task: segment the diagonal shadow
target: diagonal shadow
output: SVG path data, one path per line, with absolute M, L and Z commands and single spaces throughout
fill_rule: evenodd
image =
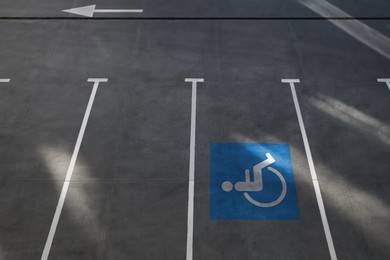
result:
M 370 48 L 390 60 L 390 39 L 379 32 L 370 27 L 363 23 L 357 20 L 344 20 L 330 19 L 329 22 L 330 22 Z M 315 12 L 324 17 L 345 17 L 354 18 L 348 14 L 330 3 L 324 0 L 296 0 L 300 3 Z

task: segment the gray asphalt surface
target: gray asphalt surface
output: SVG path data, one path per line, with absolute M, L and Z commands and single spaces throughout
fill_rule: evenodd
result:
M 0 78 L 11 78 L 10 83 L 0 83 L 0 259 L 40 259 L 44 248 L 93 85 L 87 78 L 108 78 L 108 82 L 99 85 L 48 259 L 186 259 L 191 115 L 191 84 L 183 82 L 185 78 L 204 78 L 197 92 L 193 255 L 193 259 L 297 259 L 331 259 L 300 129 L 289 85 L 280 83 L 282 78 L 300 78 L 296 88 L 337 257 L 341 260 L 390 259 L 390 176 L 390 90 L 385 83 L 376 82 L 378 78 L 390 78 L 390 39 L 389 2 L 384 0 L 334 0 L 327 3 L 351 16 L 373 18 L 361 20 L 324 20 L 318 8 L 310 9 L 308 5 L 318 7 L 318 1 L 203 1 L 126 1 L 114 0 L 96 2 L 98 8 L 143 8 L 143 14 L 98 14 L 94 17 L 129 17 L 129 20 L 73 19 L 80 16 L 65 13 L 60 10 L 93 4 L 85 1 L 20 1 L 2 0 L 0 6 Z M 210 143 L 289 143 L 300 215 L 300 220 L 210 220 Z M 213 20 L 182 20 L 186 17 L 209 17 Z M 150 20 L 137 20 L 136 17 L 154 18 Z M 217 17 L 240 18 L 230 20 Z M 152 20 L 159 17 L 172 19 Z

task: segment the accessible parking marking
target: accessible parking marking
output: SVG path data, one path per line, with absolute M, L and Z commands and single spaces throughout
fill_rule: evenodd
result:
M 190 146 L 190 153 L 189 174 L 189 178 L 188 201 L 188 210 L 187 233 L 187 243 L 186 256 L 186 260 L 193 260 L 193 225 L 194 219 L 193 221 L 194 213 L 194 194 L 195 160 L 195 145 L 196 123 L 196 111 L 197 89 L 197 82 L 204 82 L 204 78 L 186 78 L 185 82 L 192 82 L 192 96 L 191 119 L 191 123 Z
M 70 181 L 72 177 L 75 165 L 81 145 L 82 141 L 88 121 L 98 87 L 100 82 L 108 82 L 108 78 L 89 78 L 87 82 L 93 82 L 94 84 L 86 110 L 79 133 L 73 153 L 71 159 L 66 175 L 62 190 L 60 196 L 53 219 L 47 239 L 41 258 L 41 260 L 45 260 L 49 258 L 48 257 L 54 237 L 64 204 L 67 193 L 69 187 Z
M 297 201 L 293 170 L 290 153 L 290 148 L 288 144 L 269 144 L 247 143 L 212 143 L 210 146 L 210 218 L 214 220 L 272 220 L 281 219 L 285 220 L 300 219 L 299 209 Z
M 337 260 L 337 258 L 334 246 L 332 237 L 329 226 L 323 201 L 319 184 L 309 144 L 299 104 L 295 88 L 295 83 L 299 83 L 301 81 L 298 79 L 282 79 L 281 82 L 284 83 L 288 83 L 290 86 L 295 107 L 303 140 L 307 158 L 309 165 L 312 180 L 319 208 L 323 226 L 330 254 L 332 260 Z
M 390 78 L 378 78 L 377 81 L 382 83 L 386 83 L 387 87 L 388 85 L 389 91 L 390 89 Z

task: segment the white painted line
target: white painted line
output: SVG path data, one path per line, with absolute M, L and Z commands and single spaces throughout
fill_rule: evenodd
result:
M 41 258 L 41 260 L 45 260 L 49 258 L 48 257 L 54 237 L 59 220 L 64 204 L 67 193 L 74 169 L 77 158 L 82 141 L 88 121 L 96 93 L 100 82 L 106 82 L 109 80 L 105 78 L 89 78 L 87 82 L 94 82 L 94 84 L 88 104 L 86 110 L 79 133 L 73 153 L 71 159 L 67 172 L 63 186 L 53 219 L 47 239 Z
M 106 78 L 88 78 L 87 82 L 92 82 L 96 83 L 93 85 L 95 86 L 97 82 L 97 86 L 99 82 L 108 82 L 108 79 Z
M 11 80 L 12 79 L 0 79 L 0 83 L 9 83 Z
M 284 83 L 300 83 L 300 80 L 298 79 L 282 79 L 281 82 Z
M 390 91 L 390 78 L 378 78 L 377 81 L 382 83 L 386 83 Z
M 141 13 L 144 11 L 141 9 L 95 9 L 94 13 Z
M 95 9 L 96 7 L 96 5 L 88 5 L 90 6 L 86 6 L 74 8 L 63 10 L 61 11 L 65 12 L 78 15 L 89 17 L 93 17 L 94 13 L 142 13 L 143 11 L 143 9 Z
M 323 201 L 319 184 L 309 144 L 301 112 L 294 84 L 301 81 L 298 79 L 282 79 L 282 83 L 289 83 L 290 85 L 293 99 L 297 115 L 302 136 L 304 144 L 306 154 L 309 165 L 312 180 L 320 213 L 325 234 L 330 254 L 332 260 L 337 260 L 337 258 L 334 246 L 332 237 L 329 226 Z
M 184 82 L 192 82 L 192 97 L 191 120 L 191 124 L 190 147 L 190 153 L 189 176 L 189 180 L 188 203 L 188 211 L 187 234 L 187 241 L 186 260 L 193 260 L 193 228 L 194 206 L 194 188 L 195 166 L 195 144 L 196 122 L 196 110 L 197 88 L 197 82 L 204 82 L 204 78 L 186 78 Z

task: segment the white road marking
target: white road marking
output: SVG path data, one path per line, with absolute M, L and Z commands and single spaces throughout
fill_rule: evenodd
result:
M 93 17 L 94 13 L 142 13 L 143 11 L 143 9 L 95 9 L 96 7 L 96 5 L 88 5 L 90 6 L 86 6 L 74 8 L 63 10 L 61 11 L 65 12 L 78 15 L 89 17 Z
M 377 81 L 382 83 L 386 83 L 390 91 L 390 78 L 378 78 Z
M 11 80 L 12 79 L 0 79 L 0 83 L 9 83 Z
M 41 260 L 45 260 L 49 258 L 48 257 L 54 237 L 59 220 L 64 204 L 64 203 L 72 176 L 79 151 L 85 131 L 94 100 L 98 87 L 100 82 L 106 82 L 109 80 L 106 78 L 89 78 L 87 82 L 94 82 L 93 88 L 86 110 L 79 133 L 73 153 L 71 159 L 66 175 L 62 190 L 60 196 L 53 219 L 47 239 L 41 258 Z
M 289 83 L 290 85 L 293 99 L 297 115 L 302 136 L 309 166 L 312 180 L 321 217 L 323 226 L 325 233 L 328 246 L 330 254 L 332 260 L 337 260 L 337 258 L 334 246 L 332 237 L 329 226 L 323 201 L 319 184 L 309 144 L 301 112 L 296 92 L 295 87 L 295 83 L 299 83 L 301 81 L 298 79 L 281 79 L 282 83 Z
M 141 13 L 144 11 L 141 9 L 95 9 L 94 13 Z
M 186 260 L 193 260 L 193 228 L 194 206 L 194 192 L 195 160 L 195 144 L 196 122 L 196 110 L 197 88 L 197 82 L 204 82 L 204 78 L 186 78 L 184 82 L 192 82 L 192 97 L 191 120 L 191 124 L 190 147 L 190 153 L 189 176 L 189 180 L 188 203 L 188 211 L 187 234 L 187 241 Z

